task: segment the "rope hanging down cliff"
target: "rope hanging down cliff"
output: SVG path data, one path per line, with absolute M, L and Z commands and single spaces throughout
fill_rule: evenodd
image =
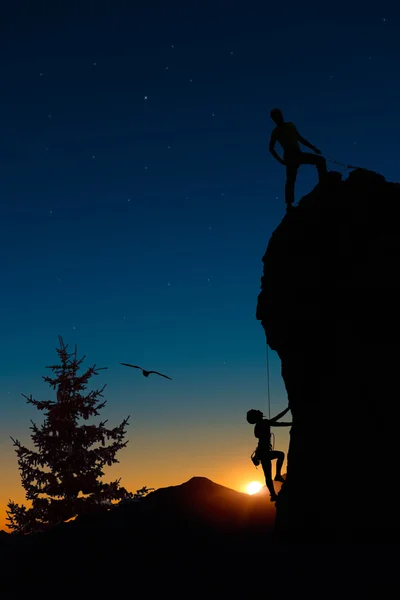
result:
M 268 405 L 268 415 L 269 421 L 271 418 L 271 412 L 270 391 L 270 381 L 269 364 L 268 343 L 267 344 L 267 356 L 266 354 L 267 362 L 267 385 Z M 271 431 L 272 446 L 273 450 L 275 446 L 275 434 Z

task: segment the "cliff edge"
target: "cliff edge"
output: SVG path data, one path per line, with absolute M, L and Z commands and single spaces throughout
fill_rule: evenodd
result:
M 400 367 L 400 184 L 385 181 L 384 176 L 357 168 L 344 181 L 338 173 L 331 173 L 327 184 L 316 186 L 282 221 L 273 233 L 263 259 L 264 267 L 256 315 L 264 329 L 268 345 L 279 354 L 293 419 L 288 456 L 287 478 L 278 497 L 275 531 L 282 539 L 300 540 L 352 541 L 397 540 L 400 526 L 400 511 L 394 479 L 397 475 L 400 455 L 398 440 L 400 394 L 398 386 Z

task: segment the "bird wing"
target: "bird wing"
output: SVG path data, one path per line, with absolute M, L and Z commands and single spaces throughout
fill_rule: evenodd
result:
M 155 371 L 149 371 L 149 373 L 152 373 L 157 374 L 161 376 L 170 380 L 172 380 L 171 378 L 165 375 Z
M 120 363 L 121 365 L 128 366 L 133 368 L 137 368 L 143 370 L 140 366 L 138 366 L 126 363 Z

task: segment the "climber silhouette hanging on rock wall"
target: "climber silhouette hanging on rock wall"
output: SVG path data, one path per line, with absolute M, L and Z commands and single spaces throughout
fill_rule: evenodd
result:
M 266 485 L 270 493 L 271 501 L 275 502 L 277 498 L 272 478 L 272 468 L 271 461 L 277 458 L 275 481 L 284 482 L 281 472 L 285 456 L 284 452 L 272 449 L 271 438 L 271 426 L 279 426 L 277 427 L 291 426 L 292 422 L 279 422 L 277 421 L 289 411 L 289 407 L 274 417 L 270 419 L 265 418 L 263 414 L 260 410 L 252 409 L 247 412 L 247 422 L 255 425 L 254 430 L 255 437 L 259 439 L 258 446 L 252 458 L 253 462 L 256 466 L 261 462 L 266 481 Z
M 271 117 L 277 126 L 272 132 L 269 146 L 269 150 L 276 160 L 286 167 L 285 199 L 287 207 L 287 213 L 293 207 L 295 183 L 299 166 L 303 164 L 316 165 L 320 183 L 327 174 L 327 168 L 325 158 L 321 156 L 321 151 L 314 146 L 300 135 L 293 123 L 284 121 L 283 115 L 280 109 L 276 108 L 271 111 Z M 277 141 L 282 146 L 284 153 L 283 159 L 279 156 L 275 150 L 275 145 Z M 316 154 L 302 152 L 300 148 L 299 142 L 305 146 L 313 150 Z

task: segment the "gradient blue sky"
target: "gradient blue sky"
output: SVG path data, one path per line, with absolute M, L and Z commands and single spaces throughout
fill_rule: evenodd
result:
M 1 307 L 0 448 L 2 455 L 0 528 L 4 506 L 9 497 L 21 502 L 23 495 L 10 435 L 29 443 L 29 418 L 40 421 L 41 415 L 20 394 L 54 399 L 54 393 L 41 378 L 57 360 L 58 333 L 80 355 L 88 355 L 84 365 L 108 366 L 94 381 L 95 388 L 107 383 L 105 416 L 115 425 L 130 413 L 129 447 L 120 453 L 121 464 L 109 473 L 131 489 L 180 483 L 197 474 L 237 489 L 262 476 L 248 460 L 256 441 L 244 418 L 248 407 L 267 409 L 266 350 L 264 333 L 255 316 L 264 253 L 270 236 L 284 215 L 284 170 L 269 154 L 270 108 L 281 106 L 287 119 L 295 122 L 301 134 L 332 158 L 381 172 L 389 180 L 398 180 L 398 161 L 400 85 L 399 7 L 384 1 L 368 12 L 361 5 L 308 3 L 300 10 L 294 1 L 272 6 L 264 2 L 213 2 L 82 3 L 75 10 L 69 3 L 41 4 L 41 8 L 23 3 L 3 14 L 0 39 L 1 93 L 0 127 L 1 261 L 2 285 Z M 272 412 L 282 411 L 287 401 L 277 354 L 270 354 Z M 313 166 L 301 168 L 295 199 L 310 190 L 318 180 Z M 173 379 L 149 378 L 119 365 L 122 360 L 167 373 Z M 276 445 L 286 451 L 289 432 L 280 429 Z

